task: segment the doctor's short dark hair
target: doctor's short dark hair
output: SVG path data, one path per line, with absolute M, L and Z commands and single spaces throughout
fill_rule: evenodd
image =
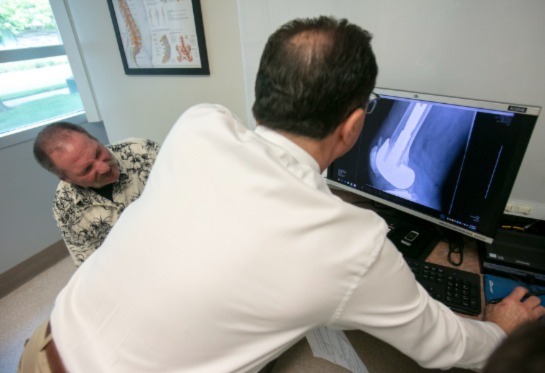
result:
M 338 20 L 333 17 L 323 17 L 308 19 L 296 19 L 284 25 L 269 37 L 262 55 L 255 85 L 255 101 L 252 108 L 255 119 L 260 124 L 270 128 L 319 140 L 326 137 L 356 109 L 367 101 L 375 85 L 378 69 L 375 57 L 370 44 L 372 37 L 370 33 L 344 19 Z

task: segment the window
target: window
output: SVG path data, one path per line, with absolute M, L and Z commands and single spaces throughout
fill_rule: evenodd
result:
M 84 114 L 83 104 L 60 36 L 49 0 L 1 0 L 0 5 L 0 137 L 8 134 L 59 120 L 65 120 Z

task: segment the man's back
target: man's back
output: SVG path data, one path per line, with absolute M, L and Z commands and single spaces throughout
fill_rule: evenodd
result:
M 98 353 L 80 366 L 90 370 L 106 371 L 118 361 L 124 371 L 138 370 L 142 361 L 159 369 L 173 368 L 212 371 L 246 370 L 259 367 L 305 335 L 312 327 L 334 322 L 364 268 L 372 264 L 382 244 L 385 226 L 375 214 L 345 204 L 330 194 L 313 159 L 292 143 L 291 153 L 267 141 L 285 141 L 282 145 L 289 148 L 290 144 L 274 133 L 260 129 L 260 136 L 229 119 L 230 113 L 220 114 L 202 105 L 190 112 L 198 123 L 175 126 L 162 148 L 143 195 L 127 209 L 99 251 L 84 264 L 60 296 L 52 317 L 53 333 L 58 346 L 70 369 L 73 357 L 82 357 L 95 348 Z M 361 224 L 366 226 L 357 240 L 348 233 Z M 116 263 L 124 260 L 126 268 L 119 277 Z M 66 303 L 71 291 L 78 296 Z

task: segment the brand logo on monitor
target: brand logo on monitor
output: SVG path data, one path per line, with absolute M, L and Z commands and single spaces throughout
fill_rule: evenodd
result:
M 525 113 L 527 112 L 527 108 L 526 107 L 516 106 L 510 106 L 509 105 L 508 110 L 511 111 L 519 113 Z

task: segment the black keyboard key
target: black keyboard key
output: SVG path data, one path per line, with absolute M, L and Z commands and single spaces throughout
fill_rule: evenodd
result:
M 420 261 L 410 258 L 404 257 L 417 280 L 428 292 L 433 298 L 443 303 L 454 311 L 457 312 L 470 315 L 479 315 L 481 312 L 481 284 L 480 276 L 474 273 L 435 264 Z

